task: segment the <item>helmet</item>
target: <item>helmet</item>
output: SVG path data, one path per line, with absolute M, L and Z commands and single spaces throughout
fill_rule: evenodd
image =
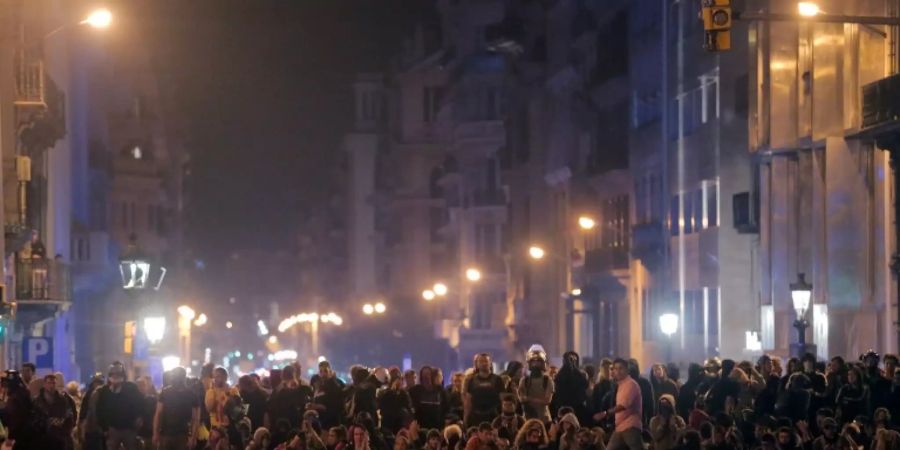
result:
M 880 356 L 878 353 L 871 349 L 864 353 L 860 356 L 860 361 L 865 361 L 870 358 L 875 358 L 876 362 L 880 361 Z
M 120 362 L 117 361 L 110 365 L 108 371 L 108 376 L 111 378 L 115 376 L 120 376 L 124 378 L 128 375 L 127 374 L 124 365 Z
M 721 368 L 721 363 L 718 357 L 711 357 L 706 360 L 704 366 L 707 370 L 714 369 L 719 370 L 717 369 Z
M 374 377 L 383 385 L 387 384 L 390 378 L 388 370 L 383 367 L 376 367 L 373 372 Z
M 528 350 L 526 354 L 526 360 L 529 362 L 534 361 L 547 362 L 547 356 L 545 351 L 541 345 L 536 344 L 531 346 Z

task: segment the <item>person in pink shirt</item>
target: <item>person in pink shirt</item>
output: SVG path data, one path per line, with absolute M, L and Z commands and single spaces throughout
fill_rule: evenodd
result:
M 628 362 L 622 359 L 616 359 L 612 367 L 612 375 L 617 385 L 615 407 L 607 411 L 603 411 L 595 415 L 594 420 L 601 421 L 611 414 L 615 414 L 615 429 L 607 446 L 607 450 L 643 450 L 642 429 L 642 400 L 640 387 L 636 381 L 630 377 L 628 370 Z

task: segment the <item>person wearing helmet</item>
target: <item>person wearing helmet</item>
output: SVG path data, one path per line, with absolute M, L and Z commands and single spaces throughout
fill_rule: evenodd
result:
M 2 386 L 6 393 L 5 403 L 2 413 L 2 423 L 7 429 L 7 439 L 16 443 L 16 448 L 35 448 L 39 444 L 42 431 L 35 428 L 35 413 L 32 398 L 28 389 L 19 372 L 15 370 L 6 370 L 2 379 Z
M 192 388 L 187 385 L 186 370 L 181 367 L 176 367 L 170 371 L 170 384 L 164 387 L 158 398 L 153 423 L 153 443 L 160 449 L 194 448 L 200 424 L 201 410 L 201 398 L 193 392 Z
M 108 368 L 108 384 L 99 389 L 97 403 L 97 413 L 98 425 L 106 434 L 106 448 L 117 449 L 121 445 L 127 450 L 134 450 L 138 448 L 137 427 L 143 402 L 143 398 L 135 384 L 127 380 L 125 367 L 119 362 L 115 362 Z
M 859 358 L 864 364 L 863 382 L 869 387 L 870 395 L 870 401 L 867 413 L 873 414 L 876 409 L 882 407 L 886 408 L 892 406 L 886 402 L 889 400 L 893 381 L 885 377 L 879 366 L 882 357 L 875 351 L 870 349 Z
M 528 367 L 528 374 L 520 380 L 518 390 L 519 397 L 522 401 L 526 419 L 537 419 L 548 423 L 552 418 L 549 407 L 555 391 L 555 385 L 553 380 L 547 373 L 547 358 L 544 350 L 539 344 L 530 348 L 526 355 Z

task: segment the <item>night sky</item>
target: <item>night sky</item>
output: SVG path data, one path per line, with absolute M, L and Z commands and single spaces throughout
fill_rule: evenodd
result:
M 298 220 L 325 202 L 339 161 L 341 134 L 352 125 L 351 83 L 356 72 L 383 70 L 411 31 L 414 18 L 427 7 L 427 0 L 247 0 L 243 1 L 148 1 L 133 9 L 147 36 L 147 43 L 162 76 L 177 90 L 177 107 L 188 114 L 189 145 L 193 162 L 188 194 L 191 202 L 187 240 L 198 256 L 213 258 L 244 249 L 278 249 L 294 243 Z

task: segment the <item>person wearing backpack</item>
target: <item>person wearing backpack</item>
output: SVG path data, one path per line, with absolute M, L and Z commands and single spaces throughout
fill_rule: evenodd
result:
M 553 398 L 555 387 L 553 380 L 547 373 L 547 360 L 545 350 L 539 345 L 533 345 L 526 354 L 529 373 L 520 380 L 518 390 L 519 397 L 523 405 L 526 419 L 538 419 L 545 423 L 552 419 L 549 406 Z

